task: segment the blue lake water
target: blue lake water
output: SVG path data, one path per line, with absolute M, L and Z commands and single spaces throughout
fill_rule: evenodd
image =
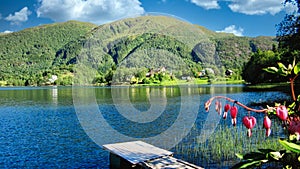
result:
M 213 131 L 215 126 L 219 124 L 219 117 L 209 115 L 204 109 L 204 102 L 214 95 L 224 95 L 236 99 L 240 102 L 247 104 L 289 98 L 287 94 L 277 91 L 248 91 L 241 85 L 207 85 L 201 86 L 191 85 L 193 86 L 167 87 L 74 87 L 0 87 L 0 168 L 109 168 L 109 153 L 101 148 L 101 144 L 137 140 L 142 140 L 160 147 L 168 149 L 174 152 L 176 157 L 192 162 L 195 160 L 181 155 L 177 155 L 175 145 L 180 144 L 193 144 L 192 140 L 202 134 L 201 129 L 209 129 L 201 124 L 215 123 L 211 129 Z M 230 125 L 230 120 L 229 122 L 221 125 Z M 196 125 L 197 131 L 193 133 Z M 203 167 L 209 167 L 208 163 Z

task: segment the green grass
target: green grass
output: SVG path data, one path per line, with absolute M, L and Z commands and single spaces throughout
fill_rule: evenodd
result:
M 209 84 L 209 83 L 207 78 L 203 79 L 198 78 L 196 79 L 195 79 L 194 83 L 197 84 Z
M 175 154 L 181 155 L 184 160 L 200 165 L 205 165 L 209 167 L 217 167 L 209 165 L 216 165 L 221 168 L 222 167 L 230 167 L 239 162 L 239 160 L 235 154 L 238 153 L 244 154 L 257 151 L 259 149 L 271 149 L 278 150 L 283 148 L 278 141 L 279 136 L 275 134 L 270 137 L 265 137 L 265 129 L 262 128 L 262 124 L 257 124 L 255 128 L 252 131 L 252 137 L 247 137 L 247 130 L 244 126 L 234 127 L 224 127 L 223 125 L 219 125 L 213 134 L 209 136 L 204 136 L 208 138 L 207 141 L 203 142 L 198 138 L 194 139 L 192 143 L 188 143 L 180 144 L 175 147 Z M 280 133 L 281 127 L 279 123 L 275 123 L 272 128 L 272 133 Z
M 195 78 L 195 83 L 198 84 L 243 84 L 245 83 L 244 80 L 240 80 L 228 79 L 223 79 L 225 78 L 213 80 L 212 82 L 209 82 L 207 78 L 201 79 L 197 78 L 196 80 Z
M 215 81 L 211 83 L 213 84 L 243 84 L 246 82 L 243 80 L 227 80 L 225 81 Z
M 203 79 L 197 78 L 195 79 L 190 81 L 184 80 L 177 80 L 179 79 L 172 81 L 163 81 L 159 83 L 143 84 L 135 84 L 131 86 L 171 86 L 184 85 L 195 84 L 199 85 L 214 84 L 244 84 L 244 81 L 242 80 L 218 80 L 211 82 L 213 83 L 208 82 L 208 79 L 206 78 L 201 78 Z

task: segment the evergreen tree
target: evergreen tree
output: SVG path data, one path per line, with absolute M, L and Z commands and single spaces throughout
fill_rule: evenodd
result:
M 300 5 L 299 0 L 285 0 L 284 3 L 284 5 L 292 4 L 296 6 L 296 10 L 292 13 L 288 14 L 287 13 L 283 20 L 283 21 L 277 25 L 277 38 L 279 42 L 279 48 L 284 49 L 282 48 L 287 48 L 291 51 L 298 50 L 300 50 L 300 44 L 298 43 L 300 39 L 300 35 L 299 31 L 300 27 Z

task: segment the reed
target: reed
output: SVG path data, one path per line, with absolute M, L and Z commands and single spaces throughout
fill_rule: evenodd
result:
M 270 138 L 265 136 L 265 130 L 262 126 L 262 122 L 257 124 L 257 126 L 253 129 L 253 133 L 252 137 L 247 137 L 246 133 L 247 129 L 241 125 L 234 127 L 228 127 L 225 125 L 219 125 L 213 134 L 209 136 L 203 136 L 209 138 L 204 142 L 200 141 L 199 139 L 195 138 L 193 134 L 190 135 L 190 138 L 185 140 L 179 144 L 175 148 L 175 155 L 179 156 L 183 159 L 192 163 L 205 167 L 210 167 L 225 168 L 229 167 L 233 165 L 239 161 L 235 154 L 238 153 L 244 154 L 249 152 L 256 151 L 259 149 L 278 149 L 282 148 L 278 141 L 278 138 L 285 134 L 279 135 L 283 132 L 278 121 L 275 121 L 272 129 L 274 134 L 272 134 Z M 192 136 L 195 139 L 190 139 Z

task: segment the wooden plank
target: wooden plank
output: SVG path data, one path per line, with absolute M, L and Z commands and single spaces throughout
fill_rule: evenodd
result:
M 203 169 L 203 168 L 187 162 L 185 161 L 180 160 L 171 156 L 166 156 L 164 157 L 163 157 L 147 161 L 142 163 L 141 165 L 146 169 L 179 169 L 177 168 L 184 169 Z
M 173 154 L 172 152 L 159 148 L 147 143 L 140 141 L 135 141 L 131 142 L 127 142 L 121 143 L 109 144 L 103 145 L 104 148 L 128 161 L 132 164 L 136 164 L 153 159 L 159 158 L 165 156 L 169 156 Z

